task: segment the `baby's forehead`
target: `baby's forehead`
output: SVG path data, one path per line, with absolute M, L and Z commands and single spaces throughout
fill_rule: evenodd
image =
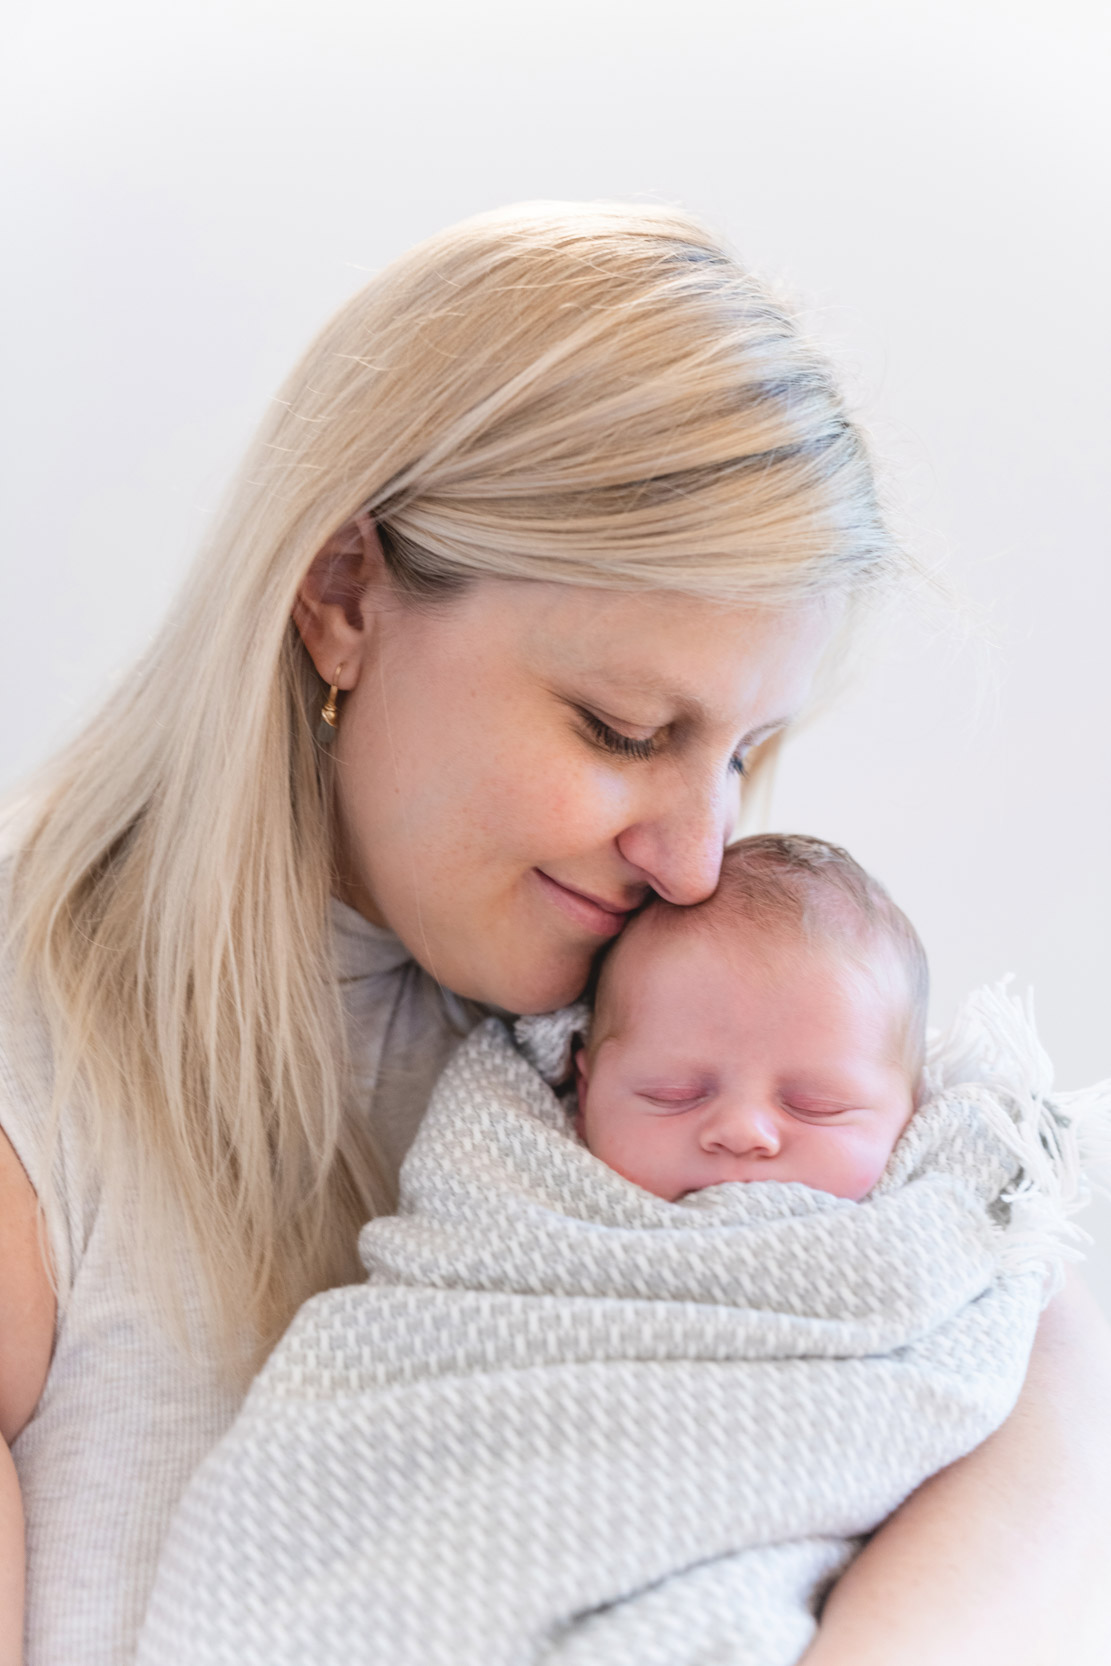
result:
M 882 886 L 844 850 L 811 836 L 770 833 L 744 838 L 725 850 L 718 887 L 704 902 L 681 908 L 657 896 L 630 921 L 601 964 L 596 984 L 596 1009 L 588 1044 L 593 1049 L 638 1004 L 652 1006 L 654 995 L 663 995 L 663 1013 L 673 988 L 683 989 L 669 980 L 669 966 L 685 964 L 692 984 L 712 988 L 728 981 L 739 990 L 775 961 L 769 989 L 789 1000 L 794 966 L 807 995 L 819 1008 L 827 1004 L 821 974 L 832 973 L 843 998 L 856 989 L 870 1019 L 879 1011 L 885 1036 L 893 1036 L 898 1059 L 920 1081 L 925 1052 L 929 975 L 925 951 L 915 927 Z
M 646 968 L 690 963 L 693 950 L 712 967 L 715 976 L 743 979 L 756 967 L 774 960 L 784 967 L 812 968 L 820 964 L 831 966 L 864 960 L 858 945 L 832 932 L 815 933 L 790 920 L 752 920 L 723 909 L 719 915 L 700 908 L 687 909 L 650 907 L 631 921 L 604 961 L 598 981 L 599 990 L 636 979 Z M 881 959 L 883 948 L 877 943 L 872 952 Z
M 596 988 L 593 1042 L 623 1023 L 629 1004 L 626 999 L 673 969 L 684 993 L 691 993 L 691 980 L 743 992 L 757 984 L 764 987 L 774 967 L 774 985 L 790 1000 L 797 984 L 811 987 L 819 980 L 835 984 L 845 997 L 873 1007 L 877 1005 L 901 1021 L 906 1015 L 910 998 L 895 946 L 883 936 L 807 930 L 792 920 L 754 921 L 722 909 L 722 918 L 699 909 L 648 909 L 628 926 L 603 963 Z
M 781 1042 L 789 1035 L 809 1054 L 824 1031 L 835 1056 L 886 1068 L 894 1064 L 917 1093 L 921 1086 L 925 1044 L 925 1003 L 897 941 L 880 928 L 846 940 L 840 932 L 802 929 L 793 922 L 746 922 L 730 910 L 723 921 L 696 910 L 658 912 L 651 907 L 631 922 L 602 965 L 585 1046 L 592 1058 L 610 1043 L 634 1051 L 653 1050 L 676 1033 L 673 1019 L 711 1043 L 730 1051 L 739 1036 L 733 1022 L 751 1015 L 757 1023 L 773 1022 Z

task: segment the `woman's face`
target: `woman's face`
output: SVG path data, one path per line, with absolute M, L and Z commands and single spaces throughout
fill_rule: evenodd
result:
M 667 593 L 618 593 L 552 583 L 480 579 L 460 596 L 429 610 L 387 596 L 365 603 L 355 660 L 345 662 L 345 694 L 335 741 L 342 895 L 371 920 L 389 925 L 432 976 L 456 993 L 518 1012 L 549 1011 L 580 994 L 595 954 L 651 890 L 678 904 L 695 904 L 713 891 L 736 807 L 737 773 L 750 749 L 800 709 L 833 622 L 830 609 L 816 603 L 776 612 L 724 606 Z

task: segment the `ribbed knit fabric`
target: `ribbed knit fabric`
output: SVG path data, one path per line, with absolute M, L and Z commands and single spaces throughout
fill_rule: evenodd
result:
M 201 1313 L 192 1314 L 199 1364 L 189 1361 L 168 1341 L 145 1311 L 133 1273 L 112 1251 L 94 1177 L 82 1184 L 75 1127 L 63 1122 L 57 1156 L 62 1218 L 51 1242 L 64 1294 L 53 1359 L 41 1404 L 13 1447 L 25 1504 L 29 1554 L 26 1666 L 124 1666 L 131 1661 L 166 1525 L 194 1467 L 229 1425 L 240 1402 L 204 1341 Z M 334 916 L 339 976 L 351 1031 L 353 1107 L 362 1115 L 371 1104 L 380 1146 L 389 1163 L 400 1164 L 436 1077 L 469 1022 L 465 1010 L 443 997 L 394 937 L 337 903 Z M 0 1123 L 36 1187 L 42 1186 L 50 1071 L 49 1051 L 26 1011 L 17 1012 L 11 964 L 0 965 Z

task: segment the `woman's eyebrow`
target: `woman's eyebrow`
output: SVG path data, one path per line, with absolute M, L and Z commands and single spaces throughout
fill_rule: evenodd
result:
M 768 738 L 775 733 L 789 726 L 794 720 L 795 714 L 791 714 L 761 725 L 751 730 L 742 738 L 741 745 L 755 745 Z
M 709 723 L 718 721 L 717 716 L 710 706 L 693 691 L 649 677 L 625 676 L 618 674 L 610 678 L 610 685 L 617 693 L 656 699 L 675 711 L 678 717 Z M 792 713 L 768 721 L 752 728 L 741 738 L 740 745 L 754 745 L 793 722 L 797 713 Z
M 656 691 L 670 701 L 680 717 L 710 724 L 718 721 L 711 709 L 696 696 L 684 694 L 674 690 L 668 691 L 660 688 Z M 791 713 L 765 722 L 752 728 L 743 735 L 738 743 L 738 747 L 750 747 L 756 745 L 790 724 L 796 714 Z

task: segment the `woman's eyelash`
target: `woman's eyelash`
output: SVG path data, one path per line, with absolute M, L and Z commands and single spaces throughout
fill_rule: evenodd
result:
M 587 708 L 577 708 L 579 715 L 595 741 L 609 751 L 620 756 L 644 761 L 652 757 L 658 748 L 655 738 L 635 739 L 615 730 Z M 735 755 L 730 760 L 729 769 L 742 778 L 747 774 L 746 759 L 745 755 Z
M 651 757 L 656 750 L 655 738 L 636 739 L 622 734 L 612 728 L 587 708 L 579 708 L 579 714 L 595 740 L 607 750 L 618 755 L 643 761 Z

